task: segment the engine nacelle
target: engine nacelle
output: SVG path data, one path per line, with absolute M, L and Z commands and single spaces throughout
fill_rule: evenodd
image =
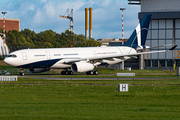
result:
M 72 62 L 71 69 L 73 72 L 86 72 L 90 71 L 94 69 L 94 65 L 90 63 L 82 62 L 74 62 L 73 64 Z
M 29 72 L 34 73 L 39 73 L 43 72 L 48 71 L 51 69 L 49 68 L 32 68 L 34 69 L 29 69 Z

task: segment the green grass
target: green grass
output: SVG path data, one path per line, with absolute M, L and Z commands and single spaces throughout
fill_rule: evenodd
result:
M 113 119 L 139 119 L 180 119 L 180 92 L 179 90 L 180 80 L 178 76 L 176 76 L 175 71 L 169 70 L 131 70 L 133 71 L 99 68 L 98 69 L 100 74 L 97 76 L 92 75 L 88 76 L 83 73 L 79 73 L 72 76 L 67 76 L 59 75 L 59 72 L 55 72 L 51 71 L 40 74 L 26 74 L 30 76 L 42 77 L 39 79 L 27 78 L 18 78 L 18 81 L 14 82 L 1 82 L 0 87 L 0 119 L 19 119 L 36 119 L 41 120 L 48 119 L 84 119 L 103 119 L 101 120 L 108 119 L 106 120 Z M 163 78 L 156 80 L 110 80 L 103 81 L 79 80 L 67 81 L 49 80 L 41 79 L 47 76 L 50 77 L 96 77 L 108 78 L 110 77 L 117 78 L 116 73 L 123 72 L 136 73 L 136 76 L 131 78 Z M 118 92 L 118 83 L 129 83 L 129 92 Z M 0 65 L 0 70 L 6 70 L 10 71 L 14 75 L 18 74 L 18 70 L 19 69 L 4 65 Z M 27 70 L 25 72 L 29 73 Z M 167 78 L 169 79 L 162 79 Z
M 100 75 L 108 75 L 106 74 L 113 76 L 111 75 L 116 75 L 116 73 L 136 73 L 136 76 L 149 75 L 176 75 L 176 71 L 170 70 L 164 70 L 154 69 L 156 70 L 148 69 L 142 70 L 136 69 L 132 69 L 132 71 L 122 70 L 115 69 L 102 67 L 98 67 L 94 70 L 98 70 Z M 6 65 L 0 65 L 0 72 L 4 70 L 6 70 L 10 72 L 10 73 L 15 75 L 19 75 L 19 70 L 20 69 L 16 68 Z M 54 70 L 52 69 L 53 70 L 41 73 L 35 74 L 34 73 L 31 75 L 50 75 L 54 74 L 56 75 L 60 75 L 60 72 L 62 71 L 55 69 Z M 75 73 L 75 75 L 87 75 L 84 73 Z M 27 69 L 24 69 L 25 74 L 29 74 Z M 1 61 L 0 61 L 1 64 L 3 62 Z
M 26 78 L 18 78 L 18 82 L 2 82 L 0 85 L 0 119 L 39 119 L 79 119 L 95 119 L 99 120 L 110 119 L 144 119 L 180 119 L 180 93 L 179 89 L 180 81 L 178 80 L 160 80 L 152 81 L 154 80 L 122 81 L 67 81 L 52 81 L 36 79 Z M 118 83 L 126 83 L 130 84 L 129 88 L 129 92 L 118 92 Z

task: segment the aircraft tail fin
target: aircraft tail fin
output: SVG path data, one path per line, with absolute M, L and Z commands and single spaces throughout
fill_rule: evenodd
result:
M 123 46 L 127 46 L 132 47 L 136 49 L 140 48 L 143 49 L 141 48 L 146 48 L 145 44 L 147 36 L 148 31 L 151 18 L 151 15 L 150 14 L 146 14 L 140 22 L 132 34 L 128 40 Z

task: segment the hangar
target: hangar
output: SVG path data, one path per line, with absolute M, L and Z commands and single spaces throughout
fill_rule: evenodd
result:
M 145 14 L 151 14 L 152 16 L 146 43 L 147 46 L 154 47 L 168 44 L 177 45 L 178 45 L 176 49 L 176 50 L 165 53 L 161 53 L 149 54 L 140 56 L 139 61 L 139 69 L 146 69 L 150 68 L 157 69 L 159 68 L 164 69 L 172 69 L 178 66 L 180 66 L 180 0 L 127 0 L 129 1 L 128 5 L 140 5 L 141 9 L 141 10 L 138 15 L 139 20 L 141 20 Z M 158 50 L 162 50 L 170 48 L 172 46 L 167 46 L 165 47 L 155 48 L 151 51 Z

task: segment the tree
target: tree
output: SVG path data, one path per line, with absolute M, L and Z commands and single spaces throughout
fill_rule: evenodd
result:
M 17 45 L 16 38 L 16 36 L 11 30 L 9 31 L 8 32 L 6 35 L 7 40 L 6 43 L 8 46 L 13 46 Z
M 34 43 L 35 40 L 36 42 L 36 38 L 37 34 L 35 32 L 28 29 L 23 29 L 25 30 L 21 30 L 21 32 L 26 38 L 26 40 L 28 36 L 30 40 L 31 39 L 33 41 L 30 41 Z
M 71 36 L 71 32 L 68 30 L 65 31 L 60 34 L 55 32 L 51 30 L 46 30 L 41 32 L 37 34 L 35 32 L 28 29 L 24 29 L 19 32 L 16 30 L 11 30 L 6 34 L 8 43 L 7 41 L 8 46 L 22 46 L 34 48 L 47 48 L 45 47 L 52 48 L 69 47 L 70 47 Z M 91 38 L 88 40 L 86 40 L 84 35 L 80 34 L 81 35 L 74 34 L 73 37 L 73 46 L 76 47 L 84 47 L 99 46 L 102 44 L 96 41 L 92 38 Z

